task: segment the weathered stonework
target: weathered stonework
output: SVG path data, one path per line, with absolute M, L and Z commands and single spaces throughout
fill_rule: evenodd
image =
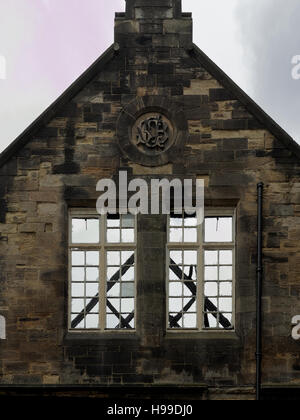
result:
M 0 388 L 11 385 L 48 385 L 143 386 L 146 394 L 155 386 L 164 388 L 175 385 L 184 389 L 182 395 L 196 395 L 201 399 L 254 399 L 255 370 L 256 250 L 256 187 L 258 182 L 265 183 L 263 252 L 264 256 L 263 317 L 263 385 L 300 386 L 299 343 L 291 339 L 291 318 L 300 312 L 300 159 L 298 147 L 244 95 L 192 43 L 192 23 L 190 14 L 182 14 L 180 0 L 127 0 L 126 14 L 116 14 L 115 44 L 48 113 L 48 119 L 43 118 L 36 123 L 35 130 L 27 132 L 8 151 L 1 155 L 0 182 L 0 313 L 6 317 L 7 339 L 0 341 Z M 130 175 L 143 175 L 147 180 L 159 176 L 206 178 L 205 199 L 207 206 L 235 206 L 237 210 L 236 303 L 236 332 L 214 333 L 181 333 L 171 335 L 165 331 L 165 272 L 166 216 L 140 216 L 138 222 L 138 257 L 137 329 L 135 334 L 68 333 L 67 328 L 68 260 L 68 207 L 95 207 L 97 197 L 96 184 L 99 179 L 116 176 L 120 168 L 127 169 Z M 126 124 L 139 111 L 150 106 L 166 110 L 172 123 L 177 124 L 178 139 L 173 147 L 153 159 L 125 147 L 127 135 Z

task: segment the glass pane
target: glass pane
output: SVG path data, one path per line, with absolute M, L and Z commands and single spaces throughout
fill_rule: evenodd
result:
M 184 264 L 187 265 L 197 265 L 197 251 L 184 251 Z
M 184 242 L 189 243 L 193 243 L 197 242 L 197 229 L 193 228 L 185 228 L 184 231 Z
M 121 312 L 124 313 L 130 313 L 134 311 L 134 299 L 122 299 L 121 302 Z
M 107 242 L 110 243 L 120 243 L 120 230 L 118 229 L 108 229 L 107 232 Z
M 205 280 L 207 281 L 214 280 L 218 280 L 218 268 L 216 267 L 205 267 Z
M 232 314 L 230 313 L 231 314 L 224 313 L 223 315 L 230 323 L 232 326 Z
M 133 297 L 134 295 L 134 284 L 132 283 L 122 283 L 121 286 L 121 295 L 124 297 Z
M 83 329 L 84 327 L 84 320 L 83 320 L 74 328 L 79 329 Z M 79 315 L 75 314 L 77 315 L 73 315 L 71 318 L 71 322 L 72 321 Z
M 110 297 L 119 297 L 120 295 L 120 283 L 115 283 L 109 291 L 107 291 L 107 296 Z
M 185 297 L 188 296 L 195 296 L 196 294 L 196 283 L 191 283 L 193 282 L 189 283 L 188 282 L 188 286 L 185 284 L 184 283 L 183 292 Z
M 98 266 L 99 264 L 99 252 L 97 251 L 90 251 L 86 252 L 86 265 L 91 266 Z
M 112 329 L 116 328 L 119 324 L 119 320 L 115 315 L 107 314 L 106 319 L 106 326 L 108 329 Z
M 134 281 L 135 274 L 134 271 L 134 267 L 130 267 L 122 276 L 122 281 L 125 282 L 130 281 Z
M 184 328 L 196 328 L 197 324 L 196 314 L 184 314 L 183 317 L 183 324 Z
M 111 281 L 112 279 L 116 281 L 117 280 L 120 278 L 119 268 L 117 267 L 108 267 L 107 270 L 107 281 Z M 117 279 L 116 274 L 119 273 L 119 275 Z
M 170 242 L 177 243 L 179 243 L 183 241 L 183 230 L 180 228 L 170 228 Z
M 79 268 L 75 267 L 75 269 L 73 266 L 72 271 L 72 281 L 75 282 L 80 281 L 78 282 L 83 282 L 85 278 L 84 275 L 84 268 Z
M 190 217 L 185 216 L 184 222 L 184 226 L 188 227 L 191 226 L 195 226 L 193 227 L 197 226 L 197 217 L 194 216 Z
M 209 297 L 213 297 L 218 296 L 218 283 L 210 282 L 209 283 L 205 283 L 205 296 Z
M 196 267 L 193 265 L 189 266 L 184 266 L 184 271 L 187 281 L 187 278 L 192 280 L 196 280 L 197 275 L 196 271 Z
M 86 284 L 86 296 L 90 297 L 94 297 L 98 295 L 99 287 L 98 283 L 89 283 L 91 284 Z
M 72 299 L 72 313 L 80 313 L 84 308 L 84 299 Z
M 72 218 L 72 243 L 99 243 L 99 219 L 84 219 Z
M 72 289 L 71 291 L 72 297 L 84 297 L 84 283 L 72 283 Z
M 87 314 L 86 317 L 86 328 L 92 329 L 94 328 L 98 328 L 99 323 L 99 319 L 98 315 L 92 314 Z
M 181 280 L 181 276 L 180 278 L 179 275 L 175 274 L 178 272 L 175 273 L 172 269 L 173 268 L 170 268 L 169 271 L 169 280 Z M 174 266 L 170 266 L 172 267 Z
M 205 265 L 217 265 L 218 263 L 218 251 L 205 251 Z
M 222 280 L 232 280 L 232 266 L 220 266 L 219 269 L 219 279 Z
M 212 314 L 208 314 L 208 320 L 210 329 L 211 328 L 216 328 L 217 326 L 217 320 Z
M 182 311 L 183 307 L 183 303 L 182 298 L 170 298 L 169 301 L 169 311 L 178 313 L 178 312 Z
M 119 217 L 111 218 L 113 217 L 108 215 L 107 218 L 107 225 L 108 229 L 110 226 L 110 228 L 115 227 L 120 227 L 120 219 Z
M 97 303 L 90 311 L 90 313 L 99 313 L 99 303 Z M 87 299 L 87 306 L 91 301 L 92 300 Z
M 110 297 L 109 302 L 117 312 L 120 312 L 120 299 L 111 298 Z M 107 305 L 107 313 L 111 313 L 112 312 Z
M 182 328 L 182 317 L 178 320 L 177 321 L 177 325 L 173 326 L 173 328 Z M 175 313 L 170 313 L 170 316 L 174 318 L 177 318 L 175 317 L 179 314 Z
M 125 243 L 133 243 L 134 241 L 134 229 L 122 229 L 122 242 Z
M 130 264 L 130 261 L 127 260 L 132 259 L 131 264 L 133 263 L 134 259 L 132 257 L 134 256 L 134 252 L 132 251 L 122 251 L 121 254 L 121 263 L 122 265 L 126 263 L 126 264 Z
M 99 268 L 86 268 L 86 281 L 97 281 L 99 280 L 98 269 Z
M 72 265 L 75 266 L 79 266 L 84 265 L 84 252 L 82 251 L 72 251 Z
M 170 251 L 170 259 L 176 264 L 181 265 L 183 261 L 182 258 L 182 251 Z
M 186 305 L 189 305 L 189 308 L 185 310 L 187 310 L 187 312 L 193 312 L 195 313 L 197 311 L 196 306 L 196 302 L 195 302 L 190 305 L 189 304 L 191 303 L 191 299 L 184 299 L 184 307 L 185 309 Z
M 182 296 L 182 283 L 180 282 L 173 282 L 169 283 L 169 296 Z
M 127 215 L 123 215 L 122 218 L 122 227 L 127 228 L 134 228 L 135 223 L 135 219 L 133 215 L 129 214 Z
M 222 313 L 222 311 L 227 312 L 231 312 L 232 310 L 232 299 L 230 298 L 220 298 L 219 301 L 219 309 Z
M 183 217 L 181 216 L 177 216 L 179 217 L 171 217 L 170 220 L 170 226 L 173 227 L 178 227 L 183 225 Z
M 120 252 L 118 251 L 108 251 L 107 254 L 107 265 L 112 266 L 120 266 Z
M 218 217 L 220 218 L 214 217 L 216 218 L 205 218 L 205 242 L 232 242 L 232 217 Z
M 219 264 L 222 265 L 231 265 L 233 264 L 232 251 L 230 250 L 219 251 Z
M 220 284 L 220 296 L 231 296 L 232 294 L 232 283 L 230 282 L 223 282 L 221 283 Z

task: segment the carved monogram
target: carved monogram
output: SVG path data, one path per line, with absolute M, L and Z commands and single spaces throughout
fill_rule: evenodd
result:
M 163 121 L 161 114 L 157 116 L 152 116 L 140 122 L 138 126 L 136 127 L 137 131 L 137 145 L 142 144 L 151 149 L 156 148 L 164 149 L 167 141 L 169 140 L 169 128 L 167 123 Z

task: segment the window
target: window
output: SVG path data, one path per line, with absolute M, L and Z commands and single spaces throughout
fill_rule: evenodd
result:
M 135 282 L 136 224 L 135 217 L 131 215 L 115 215 L 99 216 L 96 212 L 78 209 L 70 211 L 69 226 L 69 259 L 70 263 L 69 278 L 69 329 L 74 330 L 131 330 L 135 328 Z
M 0 315 L 0 340 L 5 340 L 6 338 L 6 321 L 4 316 Z
M 235 244 L 234 211 L 224 209 L 220 211 L 206 211 L 203 225 L 197 226 L 197 219 L 196 215 L 189 216 L 185 214 L 181 215 L 173 215 L 169 216 L 168 233 L 168 257 L 167 293 L 168 313 L 167 328 L 174 330 L 184 330 L 188 329 L 201 330 L 215 329 L 220 330 L 233 330 L 234 276 L 234 252 Z

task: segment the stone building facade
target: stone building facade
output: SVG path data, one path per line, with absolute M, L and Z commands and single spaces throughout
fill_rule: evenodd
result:
M 255 399 L 257 219 L 257 183 L 264 182 L 263 223 L 263 347 L 262 384 L 265 394 L 296 393 L 300 383 L 299 343 L 291 338 L 291 319 L 300 312 L 300 217 L 300 147 L 215 65 L 192 41 L 192 14 L 182 12 L 180 0 L 127 0 L 126 13 L 117 13 L 115 21 L 115 43 L 37 120 L 0 155 L 0 308 L 2 331 L 0 338 L 0 394 L 31 389 L 58 394 L 67 388 L 70 395 L 144 395 L 154 395 L 204 399 Z M 70 290 L 70 246 L 69 223 L 70 212 L 95 210 L 98 196 L 95 185 L 103 178 L 118 179 L 119 171 L 127 172 L 128 179 L 140 178 L 149 182 L 154 178 L 205 179 L 205 208 L 222 218 L 230 208 L 234 212 L 235 236 L 233 315 L 229 323 L 217 328 L 168 328 L 166 269 L 168 265 L 168 216 L 160 215 L 137 215 L 135 245 L 136 267 L 135 323 L 132 328 L 125 329 L 73 328 L 69 321 Z M 169 135 L 163 139 L 156 134 L 154 146 L 139 130 L 133 135 L 132 127 L 143 129 L 145 121 L 153 118 L 155 129 Z M 196 278 L 199 300 L 204 293 L 202 282 Z

